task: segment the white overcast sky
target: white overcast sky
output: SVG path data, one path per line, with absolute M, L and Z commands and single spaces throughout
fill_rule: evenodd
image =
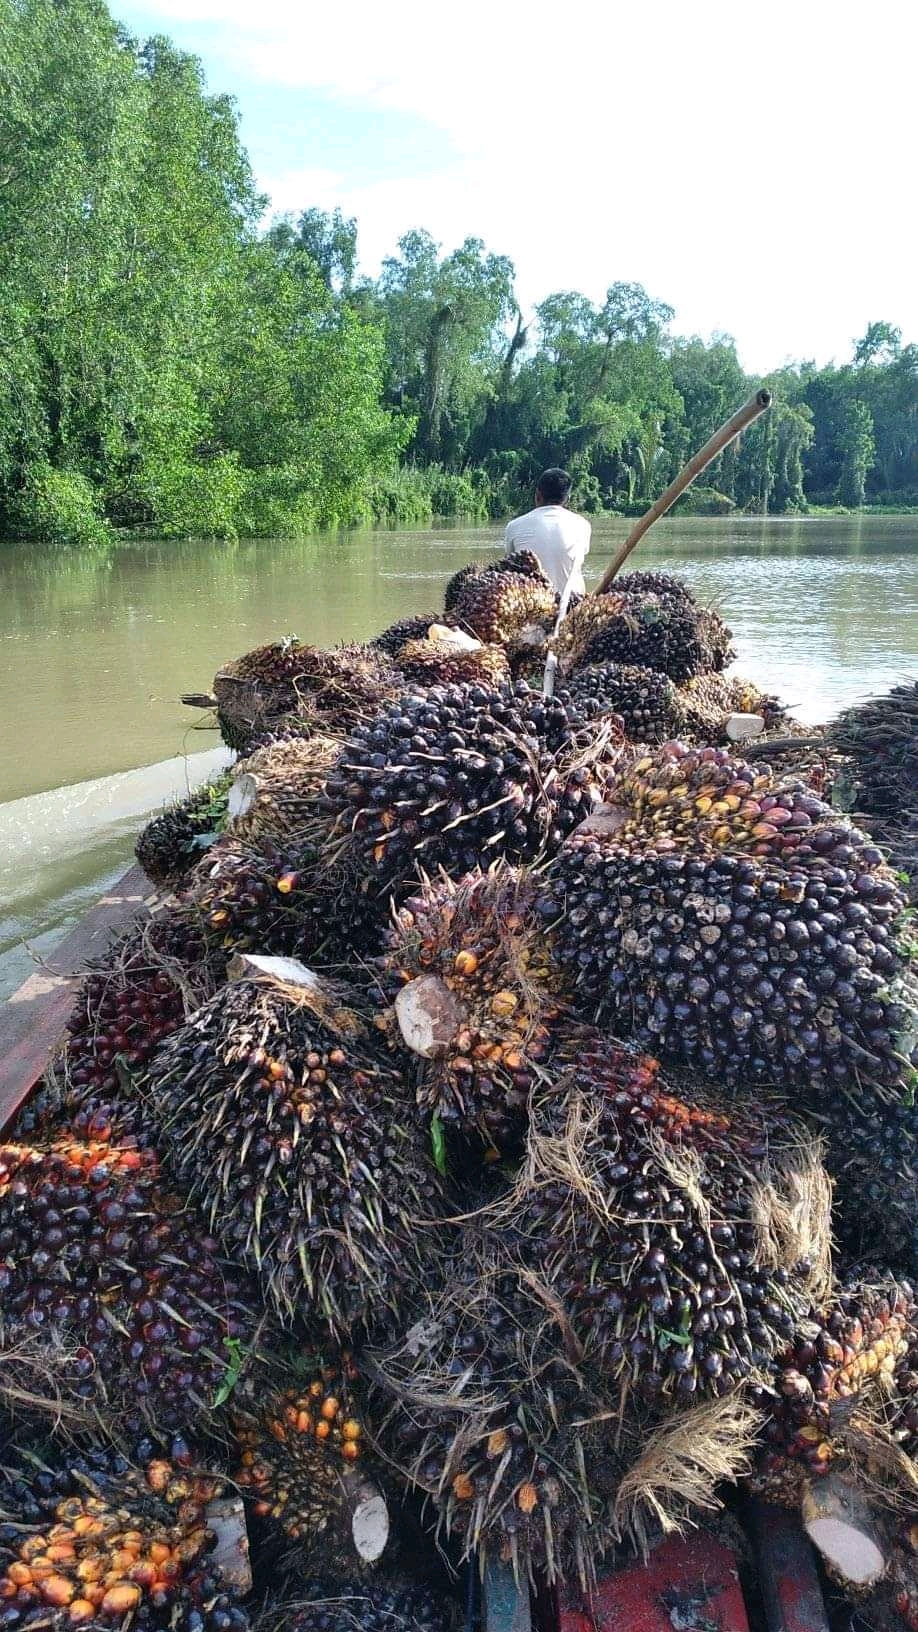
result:
M 336 206 L 359 218 L 361 266 L 372 273 L 407 228 L 424 225 L 448 249 L 472 233 L 514 260 L 525 309 L 557 289 L 576 288 L 598 301 L 612 280 L 635 280 L 675 307 L 677 333 L 732 333 L 746 368 L 764 371 L 789 359 L 844 360 L 870 320 L 887 319 L 918 341 L 918 267 L 916 97 L 918 89 L 918 6 L 914 1 L 776 0 L 756 5 L 710 0 L 540 5 L 537 0 L 472 0 L 447 8 L 418 0 L 126 0 L 111 0 L 114 13 L 138 33 L 165 32 L 203 58 L 211 90 L 234 93 L 258 179 L 277 210 Z

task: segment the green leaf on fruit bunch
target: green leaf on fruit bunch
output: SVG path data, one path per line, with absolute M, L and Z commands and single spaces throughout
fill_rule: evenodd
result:
M 248 1351 L 243 1350 L 241 1342 L 238 1338 L 224 1337 L 224 1346 L 228 1353 L 227 1366 L 222 1380 L 214 1396 L 211 1409 L 215 1409 L 226 1403 L 239 1382 L 247 1356 Z
M 126 1057 L 122 1052 L 114 1056 L 115 1073 L 120 1087 L 124 1090 L 130 1092 L 135 1086 L 137 1079 L 137 1075 L 132 1069 Z
M 431 1146 L 434 1163 L 439 1173 L 445 1177 L 447 1171 L 446 1140 L 442 1121 L 439 1115 L 435 1113 L 431 1122 Z

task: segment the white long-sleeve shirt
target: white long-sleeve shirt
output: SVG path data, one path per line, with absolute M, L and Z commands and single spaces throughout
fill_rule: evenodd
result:
M 510 521 L 505 530 L 504 540 L 507 554 L 528 550 L 537 557 L 558 594 L 562 594 L 570 576 L 572 593 L 583 596 L 586 587 L 583 575 L 583 564 L 590 549 L 591 525 L 585 518 L 559 505 L 542 505 Z

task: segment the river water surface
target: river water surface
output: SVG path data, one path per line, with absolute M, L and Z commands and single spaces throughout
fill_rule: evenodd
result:
M 444 580 L 463 563 L 499 548 L 499 527 L 327 534 L 304 541 L 162 542 L 118 546 L 102 556 L 61 553 L 30 545 L 0 545 L 0 995 L 7 993 L 125 863 L 141 816 L 227 761 L 216 734 L 195 729 L 200 717 L 177 701 L 183 691 L 207 691 L 221 662 L 286 633 L 315 644 L 365 639 L 402 615 L 441 608 Z M 823 721 L 844 705 L 885 689 L 918 668 L 918 518 L 663 520 L 639 547 L 633 562 L 686 575 L 701 599 L 717 607 L 734 631 L 738 670 L 785 698 L 805 721 Z M 614 519 L 596 523 L 589 575 L 594 581 L 631 523 Z

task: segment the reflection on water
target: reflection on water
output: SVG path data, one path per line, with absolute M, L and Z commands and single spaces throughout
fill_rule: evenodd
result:
M 4 722 L 0 778 L 0 803 L 0 857 L 15 885 L 4 943 L 58 927 L 64 907 L 129 855 L 134 814 L 112 817 L 104 792 L 88 829 L 74 814 L 80 801 L 72 785 L 216 746 L 215 734 L 195 729 L 198 716 L 177 701 L 183 691 L 208 690 L 220 662 L 285 633 L 319 644 L 367 638 L 398 617 L 441 607 L 443 582 L 463 562 L 499 549 L 500 527 L 332 534 L 303 541 L 243 541 L 237 544 L 156 542 L 117 546 L 98 556 L 0 544 L 0 717 Z M 717 606 L 733 629 L 740 670 L 791 702 L 804 720 L 824 720 L 842 705 L 885 689 L 918 667 L 918 517 L 663 520 L 640 545 L 632 562 L 685 574 L 702 599 Z M 631 523 L 608 519 L 595 524 L 589 576 L 595 581 Z M 154 777 L 145 794 L 148 809 L 184 784 L 184 768 L 171 778 Z M 43 849 L 29 834 L 34 822 L 45 836 Z

